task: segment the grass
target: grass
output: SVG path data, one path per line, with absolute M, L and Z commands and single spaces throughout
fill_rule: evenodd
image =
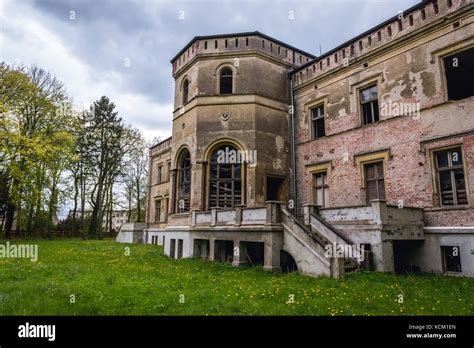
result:
M 189 259 L 172 260 L 162 255 L 162 248 L 152 245 L 121 244 L 112 241 L 50 240 L 14 241 L 19 244 L 31 243 L 38 244 L 39 258 L 37 262 L 32 262 L 28 259 L 0 259 L 0 315 L 474 315 L 474 279 L 431 275 L 401 276 L 371 272 L 361 272 L 350 274 L 341 279 L 307 277 L 296 274 L 272 274 L 257 268 L 236 268 L 226 264 Z M 130 248 L 130 256 L 125 255 L 126 247 Z M 70 303 L 71 294 L 75 296 L 75 303 Z M 403 295 L 403 302 L 399 303 L 399 295 Z M 289 299 L 294 295 L 294 303 Z

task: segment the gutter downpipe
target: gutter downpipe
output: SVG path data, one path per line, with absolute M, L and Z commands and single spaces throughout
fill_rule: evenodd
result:
M 296 111 L 294 105 L 294 97 L 292 77 L 292 73 L 291 70 L 288 74 L 290 93 L 290 103 L 291 103 L 290 107 L 291 127 L 291 157 L 292 177 L 292 186 L 294 205 L 294 216 L 297 217 L 298 211 L 298 207 L 296 177 L 296 126 L 295 122 L 296 118 L 295 117 Z

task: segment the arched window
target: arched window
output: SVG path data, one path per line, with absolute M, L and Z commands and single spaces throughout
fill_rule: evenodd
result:
M 187 103 L 188 99 L 189 87 L 189 80 L 187 79 L 185 79 L 183 83 L 183 105 Z
M 184 149 L 179 156 L 178 162 L 177 183 L 177 188 L 176 211 L 179 213 L 188 212 L 190 208 L 190 202 L 191 180 L 191 159 L 189 151 L 186 149 Z
M 233 90 L 233 73 L 231 69 L 227 67 L 224 67 L 220 72 L 220 94 L 232 94 Z
M 232 208 L 236 205 L 242 203 L 242 165 L 239 160 L 238 150 L 233 145 L 221 145 L 214 150 L 210 159 L 209 208 L 217 207 L 224 208 Z

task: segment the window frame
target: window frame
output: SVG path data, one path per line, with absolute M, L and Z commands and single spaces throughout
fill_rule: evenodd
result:
M 363 165 L 365 185 L 364 184 L 367 205 L 373 200 L 381 200 L 386 201 L 386 195 L 385 178 L 386 174 L 384 161 L 379 159 L 379 160 L 364 162 Z M 374 166 L 378 163 L 381 167 L 383 172 L 381 180 L 378 176 L 379 175 L 378 170 L 375 170 L 375 177 L 369 179 L 367 176 L 367 168 L 372 165 Z M 377 190 L 377 197 L 370 199 L 368 190 L 369 182 L 375 182 Z M 384 195 L 383 199 L 380 195 L 380 181 L 383 181 Z
M 445 208 L 460 207 L 464 207 L 469 206 L 470 198 L 469 200 L 468 180 L 464 150 L 462 144 L 455 144 L 457 145 L 446 146 L 448 147 L 435 148 L 431 149 L 431 160 L 432 160 L 435 184 L 436 191 L 434 192 L 438 194 L 438 202 L 439 206 Z M 443 200 L 442 196 L 440 174 L 443 171 L 450 171 L 452 189 L 453 199 L 453 204 L 451 205 L 443 204 Z M 450 154 L 455 149 L 459 149 L 462 161 L 462 165 L 449 166 L 452 160 L 450 155 L 448 155 L 448 167 L 442 167 L 441 170 L 438 166 L 438 162 L 437 153 L 446 151 Z M 457 196 L 457 190 L 453 173 L 458 169 L 462 169 L 464 177 L 464 188 L 466 196 L 466 204 L 457 204 L 458 199 Z
M 190 212 L 192 185 L 192 160 L 190 152 L 187 148 L 183 148 L 178 152 L 177 163 L 177 172 L 175 176 L 176 189 L 175 190 L 176 194 L 175 205 L 174 211 L 179 214 L 185 214 Z M 183 197 L 187 198 L 188 206 L 181 210 L 179 206 L 179 202 Z M 183 195 L 182 190 L 187 183 L 189 186 L 189 192 L 185 195 Z M 183 173 L 187 173 L 189 170 L 189 181 L 183 181 Z M 183 165 L 186 156 L 189 156 L 189 165 L 183 168 Z
M 325 120 L 326 118 L 325 107 L 325 103 L 323 102 L 309 108 L 310 115 L 311 119 L 311 140 L 317 140 L 322 138 L 326 136 L 326 124 Z M 322 120 L 323 126 L 323 135 L 319 136 L 316 136 L 316 124 L 318 120 Z M 322 114 L 318 114 L 315 118 L 314 115 L 314 111 L 316 110 L 320 110 L 322 107 Z
M 156 178 L 157 182 L 155 183 L 159 184 L 163 183 L 163 165 L 164 164 L 160 163 L 157 166 L 157 174 Z
M 463 272 L 462 269 L 462 262 L 460 246 L 458 245 L 442 245 L 440 246 L 441 252 L 442 265 L 443 273 L 448 274 L 459 274 Z M 455 257 L 459 259 L 459 270 L 448 270 L 447 267 L 447 254 L 446 254 L 448 249 L 454 250 L 454 248 L 457 248 L 458 253 L 459 254 Z
M 187 77 L 185 77 L 184 81 L 183 79 L 182 92 L 182 105 L 185 105 L 189 100 L 189 83 L 190 85 L 189 78 Z
M 328 170 L 321 170 L 310 173 L 312 174 L 312 202 L 314 205 L 318 205 L 318 189 L 322 189 L 322 203 L 321 208 L 327 208 L 330 206 L 329 203 L 330 200 L 329 195 L 329 190 L 330 190 L 328 178 Z M 317 182 L 317 177 L 318 175 L 322 175 L 322 185 L 318 185 Z M 326 191 L 328 198 L 326 202 Z
M 236 73 L 232 67 L 226 64 L 226 65 L 221 66 L 218 70 L 218 75 L 217 73 L 218 79 L 218 95 L 231 95 L 235 93 L 235 77 Z M 230 77 L 231 81 L 230 86 L 231 90 L 230 93 L 222 93 L 222 79 L 223 75 L 222 75 L 225 70 L 229 70 L 231 73 Z
M 378 81 L 373 81 L 357 89 L 358 103 L 359 110 L 360 114 L 360 118 L 361 126 L 366 126 L 380 122 L 380 114 L 379 91 L 379 85 Z M 377 96 L 374 98 L 370 98 L 367 100 L 363 101 L 362 96 L 363 91 L 369 90 L 369 98 L 370 96 L 370 89 L 376 86 L 376 90 Z M 372 122 L 365 123 L 364 106 L 367 104 L 371 105 L 371 113 Z M 375 121 L 375 110 L 373 107 L 373 102 L 376 102 L 377 108 L 377 115 L 378 119 Z
M 208 198 L 207 203 L 209 209 L 217 207 L 211 205 L 211 188 L 213 183 L 216 183 L 216 204 L 219 204 L 220 189 L 220 184 L 230 182 L 232 187 L 231 200 L 231 207 L 218 207 L 222 209 L 234 209 L 236 205 L 244 204 L 245 198 L 245 180 L 244 176 L 246 167 L 245 163 L 231 163 L 231 178 L 220 178 L 220 163 L 214 163 L 212 159 L 215 153 L 219 150 L 227 147 L 232 148 L 232 150 L 240 151 L 240 148 L 234 144 L 230 143 L 220 143 L 213 147 L 209 154 L 208 168 L 207 193 Z M 235 183 L 240 181 L 240 202 L 236 201 L 235 196 Z M 240 179 L 236 178 L 235 179 L 236 165 L 240 166 Z M 216 177 L 212 177 L 213 165 L 216 165 Z
M 473 95 L 458 99 L 449 99 L 449 91 L 447 71 L 445 61 L 448 58 L 464 52 L 470 50 L 474 50 L 474 45 L 471 44 L 460 48 L 448 50 L 439 55 L 440 64 L 441 64 L 442 77 L 444 88 L 444 94 L 446 102 L 452 102 L 457 103 L 466 99 L 473 98 Z
M 162 199 L 160 198 L 153 200 L 155 201 L 155 205 L 154 214 L 155 220 L 154 218 L 155 223 L 158 223 L 162 221 L 161 218 L 161 211 L 162 211 L 161 207 Z M 156 213 L 159 211 L 159 214 Z M 158 217 L 156 216 L 159 215 Z

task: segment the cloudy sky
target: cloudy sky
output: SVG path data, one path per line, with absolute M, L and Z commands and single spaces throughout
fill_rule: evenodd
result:
M 51 72 L 63 82 L 78 108 L 85 107 L 103 95 L 109 96 L 126 122 L 141 128 L 149 139 L 158 136 L 165 137 L 171 135 L 171 114 L 173 98 L 173 82 L 170 59 L 195 36 L 251 31 L 257 30 L 318 56 L 320 45 L 323 53 L 420 1 L 420 0 L 197 0 L 189 1 L 159 0 L 0 0 L 0 61 L 11 63 L 35 64 Z M 294 19 L 290 19 L 289 11 L 293 11 Z

